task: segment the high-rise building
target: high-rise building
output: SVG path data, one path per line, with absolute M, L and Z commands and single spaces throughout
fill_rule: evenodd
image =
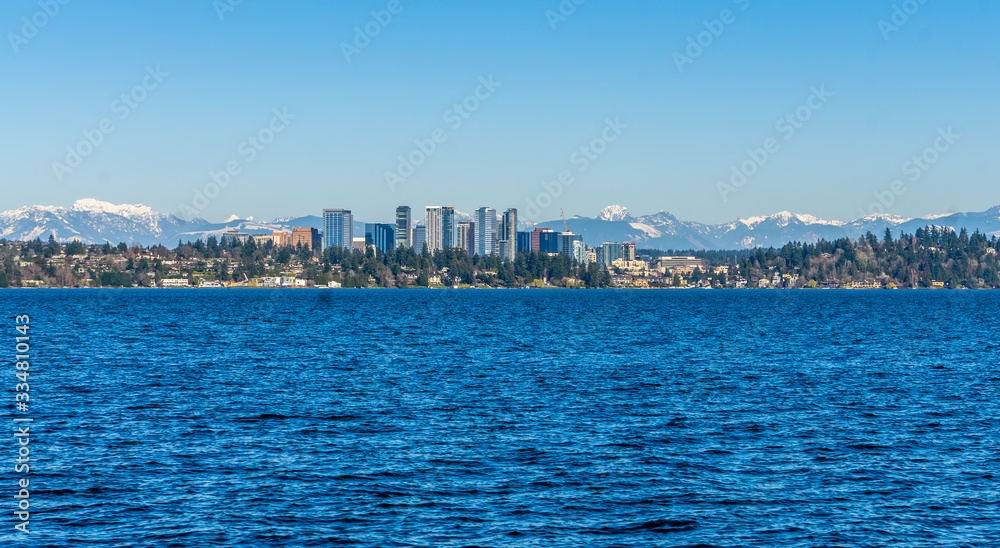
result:
M 538 233 L 539 239 L 539 253 L 550 254 L 554 254 L 559 253 L 559 237 L 560 233 L 550 230 L 546 230 Z
M 509 260 L 508 258 L 510 254 L 510 248 L 514 246 L 508 245 L 511 243 L 506 240 L 498 240 L 497 245 L 498 249 L 497 252 L 497 256 L 504 260 Z
M 482 207 L 476 210 L 475 226 L 476 230 L 476 235 L 475 239 L 477 252 L 480 256 L 487 256 L 492 255 L 496 252 L 497 222 L 496 211 L 492 208 L 486 207 Z
M 574 242 L 580 239 L 580 235 L 570 232 L 559 232 L 557 238 L 557 246 L 558 244 L 557 252 L 572 259 L 574 251 Z
M 441 208 L 442 212 L 442 249 L 447 248 L 451 248 L 455 246 L 455 211 L 453 207 L 446 206 Z
M 590 255 L 591 257 L 590 248 L 582 240 L 576 240 L 572 243 L 574 247 L 573 252 L 573 260 L 580 265 L 588 265 L 590 262 Z
M 531 233 L 531 238 L 530 247 L 531 251 L 536 252 L 536 253 L 541 252 L 541 234 L 545 232 L 553 232 L 553 230 L 549 228 L 535 228 Z
M 622 249 L 621 258 L 626 261 L 636 261 L 636 243 L 621 243 Z
M 323 241 L 323 250 L 338 247 L 349 250 L 353 247 L 353 217 L 350 210 L 338 209 L 323 209 L 323 226 L 324 230 Z
M 504 259 L 513 261 L 516 255 L 517 231 L 517 210 L 514 208 L 509 208 L 502 216 L 501 228 L 498 234 L 498 240 L 508 242 L 501 255 Z
M 416 226 L 412 228 L 413 247 L 416 253 L 420 254 L 426 244 L 426 226 Z
M 597 256 L 597 261 L 600 267 L 605 268 L 609 267 L 616 260 L 621 259 L 621 247 L 620 243 L 612 242 L 604 242 L 599 249 L 598 247 Z
M 532 237 L 532 232 L 519 231 L 517 234 L 517 238 L 516 253 L 528 252 L 532 251 L 531 243 Z
M 307 227 L 297 227 L 293 229 L 290 239 L 289 245 L 296 248 L 301 245 L 303 247 L 311 251 L 313 248 L 313 242 L 318 237 L 319 233 L 318 229 Z
M 431 253 L 442 250 L 444 242 L 444 212 L 442 207 L 438 206 L 428 206 L 426 209 L 425 221 L 426 237 L 426 245 Z
M 366 245 L 372 245 L 377 250 L 384 254 L 393 251 L 395 247 L 395 225 L 390 224 L 372 223 L 365 223 L 365 241 Z
M 411 208 L 408 206 L 400 206 L 396 208 L 396 227 L 395 231 L 396 237 L 396 247 L 410 247 L 412 243 L 412 231 Z
M 463 249 L 470 257 L 476 253 L 475 238 L 475 222 L 471 221 L 461 221 L 457 223 L 456 238 L 456 247 Z

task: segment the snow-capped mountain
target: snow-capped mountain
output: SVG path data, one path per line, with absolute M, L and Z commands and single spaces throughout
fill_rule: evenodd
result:
M 1000 236 L 1000 206 L 978 213 L 956 213 L 927 216 L 913 219 L 884 214 L 865 216 L 849 222 L 830 220 L 784 211 L 770 215 L 750 217 L 714 225 L 681 220 L 665 210 L 650 215 L 632 216 L 626 207 L 616 205 L 604 208 L 595 218 L 576 216 L 567 219 L 570 229 L 583 236 L 585 242 L 593 246 L 606 242 L 634 242 L 641 247 L 666 250 L 717 249 L 740 249 L 783 245 L 791 241 L 812 242 L 846 237 L 857 238 L 869 231 L 880 237 L 886 228 L 911 234 L 920 228 L 930 225 L 975 231 Z M 322 228 L 320 216 L 280 217 L 268 222 L 233 215 L 219 224 L 199 218 L 187 221 L 140 204 L 114 204 L 92 199 L 82 199 L 70 207 L 30 206 L 0 213 L 0 238 L 17 241 L 53 236 L 60 241 L 80 240 L 86 243 L 120 243 L 148 245 L 162 244 L 172 247 L 179 241 L 186 242 L 221 235 L 230 230 L 262 235 L 276 230 L 289 231 L 296 227 Z M 558 231 L 565 230 L 562 219 L 535 224 L 520 222 L 522 231 L 543 226 Z M 354 221 L 354 230 L 357 237 L 364 235 L 364 221 Z M 458 214 L 460 219 L 472 217 L 465 214 Z
M 912 219 L 894 215 L 871 215 L 848 222 L 822 219 L 811 215 L 797 214 L 785 211 L 770 215 L 742 218 L 726 223 L 712 225 L 680 220 L 666 211 L 633 218 L 623 206 L 608 206 L 593 218 L 577 216 L 567 220 L 571 231 L 581 234 L 588 245 L 596 246 L 604 242 L 634 242 L 643 247 L 665 250 L 718 249 L 742 249 L 783 245 L 792 241 L 813 243 L 821 239 L 830 240 L 846 237 L 857 238 L 869 231 L 881 238 L 887 227 L 895 233 L 905 232 L 911 234 L 920 228 L 930 225 L 949 227 L 956 230 L 965 228 L 970 232 L 977 230 L 987 234 L 1000 236 L 1000 205 L 982 213 L 956 213 Z M 562 220 L 539 223 L 536 227 L 564 230 Z

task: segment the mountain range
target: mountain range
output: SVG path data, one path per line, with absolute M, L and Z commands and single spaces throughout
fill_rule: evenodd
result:
M 858 238 L 869 231 L 881 237 L 887 227 L 895 234 L 903 232 L 912 234 L 917 229 L 930 225 L 1000 236 L 1000 205 L 979 213 L 954 213 L 911 218 L 883 214 L 866 216 L 848 222 L 825 220 L 809 215 L 781 212 L 770 215 L 744 218 L 721 224 L 707 224 L 680 220 L 666 210 L 650 215 L 632 216 L 625 207 L 615 205 L 604 208 L 596 217 L 575 216 L 567 220 L 570 230 L 582 235 L 587 244 L 597 246 L 604 242 L 635 242 L 638 247 L 666 250 L 717 249 L 743 249 L 783 245 L 789 241 L 813 242 L 844 237 Z M 147 246 L 162 244 L 172 248 L 177 243 L 220 236 L 230 229 L 257 235 L 300 227 L 321 228 L 322 220 L 319 216 L 285 217 L 266 222 L 234 215 L 222 223 L 200 219 L 184 220 L 140 204 L 114 204 L 93 199 L 81 199 L 68 208 L 51 206 L 28 206 L 0 213 L 0 238 L 16 241 L 47 239 L 51 235 L 60 241 L 79 240 L 88 244 L 122 242 Z M 534 227 L 564 230 L 563 220 L 520 224 L 523 231 Z M 354 228 L 356 235 L 364 235 L 364 223 L 356 220 Z

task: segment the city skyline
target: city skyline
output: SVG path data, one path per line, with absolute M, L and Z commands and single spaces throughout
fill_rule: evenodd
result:
M 0 65 L 10 77 L 2 92 L 9 108 L 9 131 L 0 137 L 8 192 L 0 199 L 0 211 L 47 201 L 68 207 L 75 198 L 96 194 L 115 203 L 144 203 L 186 219 L 308 214 L 298 196 L 351 203 L 356 217 L 368 219 L 400 202 L 450 203 L 467 212 L 477 200 L 517 208 L 522 219 L 554 220 L 558 208 L 590 215 L 613 203 L 647 214 L 664 208 L 681 217 L 712 223 L 785 210 L 845 221 L 888 196 L 886 212 L 909 217 L 953 211 L 980 211 L 998 204 L 997 111 L 989 107 L 1000 80 L 994 2 L 955 4 L 913 2 L 904 13 L 899 2 L 781 4 L 725 0 L 710 5 L 694 2 L 619 5 L 511 2 L 498 6 L 402 3 L 387 20 L 387 1 L 335 6 L 312 1 L 283 6 L 246 3 L 136 4 L 65 4 L 48 16 L 35 2 L 0 5 L 0 20 L 7 21 L 7 48 Z M 171 31 L 180 21 L 188 31 L 182 37 Z M 541 196 L 542 219 L 530 214 Z M 289 184 L 298 192 L 275 192 Z

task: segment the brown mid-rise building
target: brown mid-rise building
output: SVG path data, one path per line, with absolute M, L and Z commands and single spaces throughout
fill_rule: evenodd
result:
M 303 227 L 293 228 L 291 236 L 290 246 L 296 247 L 301 244 L 301 245 L 309 250 L 313 250 L 313 240 L 315 236 L 318 236 L 318 230 L 314 228 Z
M 272 240 L 275 247 L 279 247 L 286 246 L 290 245 L 291 239 L 291 234 L 283 231 L 274 231 L 272 235 Z

